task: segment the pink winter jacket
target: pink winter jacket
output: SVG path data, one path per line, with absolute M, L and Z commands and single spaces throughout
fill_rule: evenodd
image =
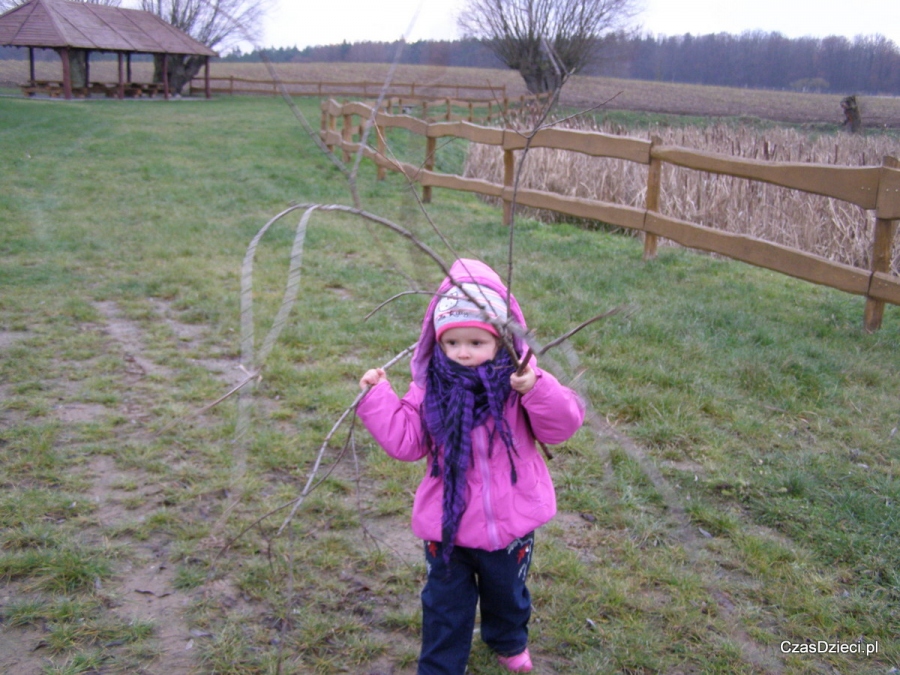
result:
M 473 430 L 472 448 L 473 464 L 468 471 L 466 509 L 462 517 L 455 542 L 459 546 L 492 551 L 500 549 L 550 520 L 556 514 L 556 498 L 550 474 L 535 439 L 550 444 L 560 443 L 571 437 L 583 424 L 584 410 L 582 402 L 572 390 L 560 384 L 550 373 L 541 370 L 532 362 L 537 378 L 534 388 L 525 395 L 512 392 L 506 406 L 506 416 L 513 434 L 517 454 L 513 455 L 517 476 L 517 483 L 512 485 L 509 458 L 498 438 L 492 453 L 488 454 L 488 440 L 493 420 Z M 389 383 L 384 381 L 372 388 L 357 407 L 357 414 L 375 439 L 391 457 L 404 461 L 416 461 L 427 456 L 419 410 L 423 399 L 427 365 L 436 346 L 432 317 L 438 299 L 435 295 L 426 311 L 421 335 L 411 362 L 413 381 L 404 398 L 399 398 Z M 443 483 L 441 476 L 433 477 L 429 460 L 425 467 L 425 474 L 416 492 L 412 516 L 412 529 L 416 536 L 427 541 L 441 541 Z M 459 259 L 451 269 L 451 276 L 444 280 L 437 293 L 443 293 L 453 285 L 472 281 L 491 288 L 506 298 L 506 290 L 499 277 L 490 267 L 478 261 Z M 510 297 L 510 316 L 524 328 L 525 323 L 517 302 Z M 516 340 L 516 350 L 521 355 L 525 350 L 521 340 Z

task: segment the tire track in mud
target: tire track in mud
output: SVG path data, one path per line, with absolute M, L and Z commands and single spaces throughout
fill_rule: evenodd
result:
M 727 582 L 733 573 L 716 564 L 714 579 L 703 571 L 710 566 L 710 560 L 703 557 L 704 544 L 696 526 L 692 524 L 679 496 L 646 453 L 638 444 L 592 411 L 586 417 L 586 422 L 598 439 L 610 439 L 622 449 L 638 466 L 654 487 L 665 505 L 666 517 L 670 524 L 674 538 L 682 547 L 693 570 L 704 578 L 706 591 L 716 604 L 716 611 L 727 627 L 728 635 L 741 650 L 745 660 L 760 671 L 777 675 L 784 672 L 784 666 L 774 653 L 757 643 L 740 624 L 740 617 L 736 611 L 736 607 L 723 588 L 723 582 Z M 610 476 L 610 466 L 606 473 Z
M 133 542 L 134 556 L 117 573 L 114 587 L 104 590 L 113 597 L 112 611 L 123 620 L 150 621 L 156 626 L 155 638 L 158 655 L 148 666 L 153 672 L 180 675 L 196 672 L 198 665 L 194 648 L 196 639 L 209 634 L 192 631 L 186 617 L 187 610 L 201 588 L 187 593 L 176 588 L 176 566 L 169 563 L 169 542 L 160 537 L 153 537 L 147 542 Z M 118 468 L 114 458 L 108 455 L 96 455 L 86 469 L 93 484 L 88 494 L 97 507 L 95 514 L 99 530 L 124 526 L 151 513 L 160 505 L 166 487 L 140 470 Z M 149 417 L 145 404 L 148 395 L 140 390 L 139 383 L 146 378 L 169 379 L 177 374 L 171 367 L 157 363 L 147 357 L 143 330 L 140 324 L 127 318 L 114 301 L 93 303 L 104 320 L 103 331 L 110 339 L 110 352 L 120 352 L 124 363 L 124 388 L 129 392 L 123 403 L 124 413 L 132 420 Z M 196 347 L 202 339 L 205 328 L 181 323 L 171 317 L 167 303 L 155 300 L 153 307 L 155 312 L 168 326 L 183 348 Z M 243 377 L 236 364 L 224 359 L 197 360 L 227 386 Z

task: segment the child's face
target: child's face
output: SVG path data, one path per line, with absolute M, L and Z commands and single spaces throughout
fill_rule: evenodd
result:
M 459 327 L 446 330 L 441 336 L 440 345 L 447 357 L 451 360 L 462 365 L 470 367 L 476 367 L 494 358 L 499 346 L 499 342 L 495 336 L 486 330 L 475 327 Z

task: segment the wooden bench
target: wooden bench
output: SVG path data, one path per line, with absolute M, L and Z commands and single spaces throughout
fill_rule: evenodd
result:
M 36 81 L 27 85 L 21 85 L 21 89 L 24 95 L 32 97 L 41 94 L 53 97 L 59 97 L 64 95 L 62 83 L 57 81 Z
M 152 98 L 154 96 L 158 94 L 164 94 L 165 88 L 163 83 L 147 83 L 140 85 L 143 89 L 143 93 Z
M 45 81 L 39 80 L 32 83 L 20 85 L 23 96 L 33 97 L 37 95 L 44 95 L 55 98 L 64 96 L 63 83 L 58 81 Z M 158 94 L 162 95 L 165 91 L 162 83 L 132 83 L 124 83 L 124 97 L 136 98 L 145 97 L 151 98 Z M 93 94 L 102 94 L 108 98 L 118 97 L 119 84 L 95 82 L 88 87 L 72 87 L 72 97 L 87 97 Z
M 117 95 L 118 85 L 116 84 L 110 84 L 97 82 L 91 83 L 90 92 L 92 94 L 102 94 L 108 98 L 112 98 Z

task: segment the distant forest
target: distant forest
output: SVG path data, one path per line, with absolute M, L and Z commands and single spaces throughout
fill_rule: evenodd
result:
M 666 36 L 626 36 L 619 34 L 605 38 L 600 60 L 580 74 L 647 80 L 741 87 L 840 93 L 900 94 L 900 49 L 890 40 L 881 36 L 860 36 L 852 40 L 838 36 L 819 38 L 788 38 L 778 33 L 748 32 L 739 35 L 725 34 Z M 472 40 L 453 41 L 422 41 L 406 44 L 401 59 L 404 64 L 499 68 L 505 67 L 484 45 Z M 398 43 L 378 42 L 346 43 L 303 48 L 276 48 L 264 50 L 272 62 L 392 62 Z M 224 57 L 224 61 L 260 61 L 260 53 L 235 52 Z

